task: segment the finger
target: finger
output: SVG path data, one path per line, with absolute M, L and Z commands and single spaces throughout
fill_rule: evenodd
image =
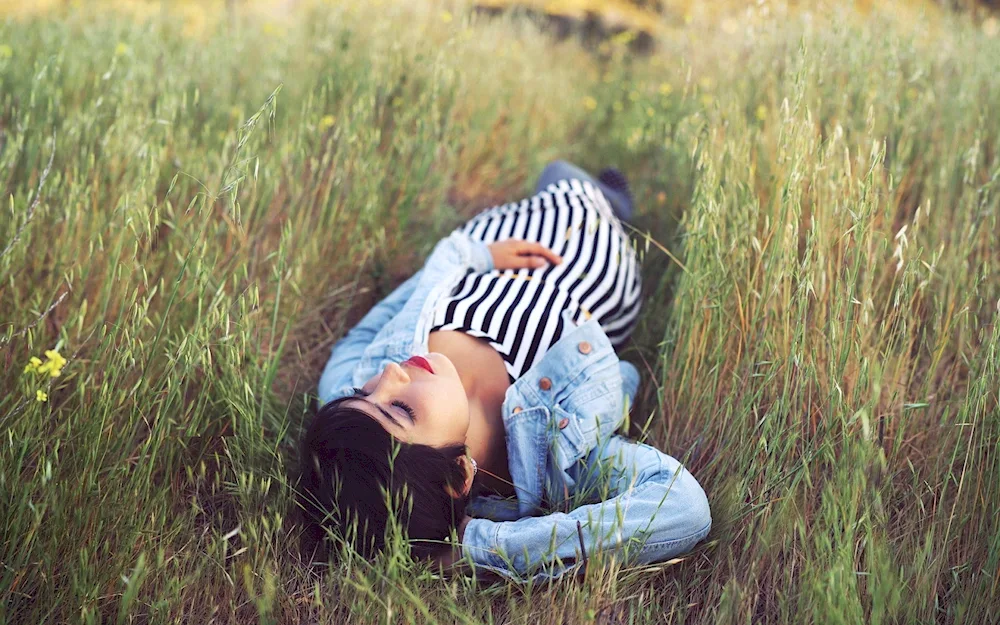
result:
M 533 255 L 525 255 L 523 256 L 517 256 L 511 259 L 510 268 L 513 269 L 533 269 L 541 267 L 547 264 L 547 260 L 541 257 Z
M 530 253 L 542 256 L 553 264 L 557 264 L 561 263 L 561 257 L 554 252 L 554 251 L 543 245 L 538 243 L 529 243 L 527 247 Z

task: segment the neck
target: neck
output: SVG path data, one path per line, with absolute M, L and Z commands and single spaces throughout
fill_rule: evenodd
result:
M 475 481 L 485 488 L 504 495 L 513 493 L 507 456 L 506 433 L 503 421 L 502 408 L 510 383 L 502 355 L 486 342 L 459 331 L 436 331 L 429 334 L 427 345 L 428 350 L 442 353 L 452 360 L 468 398 L 470 414 L 470 424 L 465 443 L 471 456 L 476 460 L 480 470 Z
M 506 451 L 506 438 L 501 409 L 502 403 L 485 401 L 481 396 L 475 393 L 469 393 L 470 424 L 466 442 L 470 454 L 476 461 L 480 469 L 477 479 L 484 487 L 500 492 L 507 492 L 511 490 L 509 484 L 511 480 Z

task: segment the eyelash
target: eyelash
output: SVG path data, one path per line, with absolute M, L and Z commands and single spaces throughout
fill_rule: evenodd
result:
M 391 405 L 397 406 L 404 410 L 410 417 L 411 421 L 415 422 L 415 413 L 411 407 L 405 403 L 400 401 L 393 401 Z M 370 394 L 357 387 L 353 387 L 353 392 L 358 395 L 366 396 Z

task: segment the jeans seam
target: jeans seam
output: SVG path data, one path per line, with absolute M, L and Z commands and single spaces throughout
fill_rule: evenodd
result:
M 689 541 L 693 539 L 700 539 L 706 536 L 711 527 L 711 520 L 704 527 L 684 537 L 665 541 L 660 541 L 653 543 L 647 543 L 643 546 L 641 551 L 644 552 L 666 546 L 671 546 Z

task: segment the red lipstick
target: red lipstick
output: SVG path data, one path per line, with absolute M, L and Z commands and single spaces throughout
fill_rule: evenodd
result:
M 432 374 L 435 374 L 428 360 L 420 356 L 412 356 L 404 362 L 417 366 L 426 370 Z

